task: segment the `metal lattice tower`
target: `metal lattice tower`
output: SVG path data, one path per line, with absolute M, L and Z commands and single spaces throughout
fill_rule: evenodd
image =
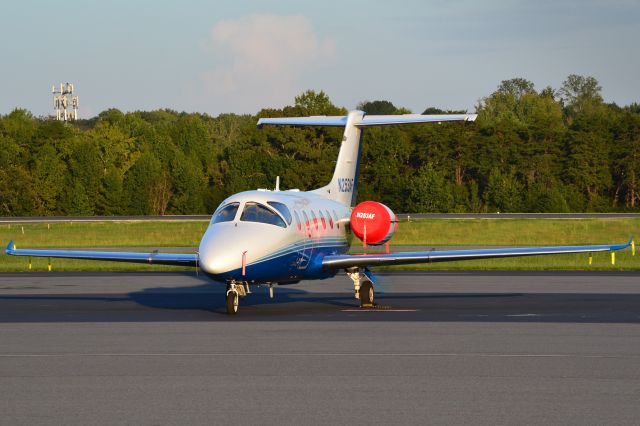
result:
M 56 113 L 56 120 L 61 120 L 66 121 L 78 119 L 78 112 L 79 100 L 78 96 L 73 96 L 74 88 L 74 84 L 68 83 L 60 83 L 60 87 L 58 91 L 55 86 L 52 86 L 52 90 L 54 106 L 54 109 Z

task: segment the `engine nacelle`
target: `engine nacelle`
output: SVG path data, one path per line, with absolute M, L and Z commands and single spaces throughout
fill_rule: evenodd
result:
M 355 236 L 366 244 L 375 245 L 380 245 L 389 241 L 396 231 L 398 224 L 395 214 L 384 204 L 373 201 L 364 201 L 356 206 L 352 212 L 350 220 L 351 227 Z

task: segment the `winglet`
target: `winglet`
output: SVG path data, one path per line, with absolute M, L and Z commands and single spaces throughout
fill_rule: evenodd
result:
M 13 240 L 11 240 L 8 244 L 6 250 L 6 254 L 11 255 L 12 253 L 15 249 L 15 244 Z

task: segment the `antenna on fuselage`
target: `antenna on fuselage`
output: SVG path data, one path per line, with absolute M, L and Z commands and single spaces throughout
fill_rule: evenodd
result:
M 280 191 L 280 177 L 278 176 L 277 175 L 276 180 L 275 191 Z

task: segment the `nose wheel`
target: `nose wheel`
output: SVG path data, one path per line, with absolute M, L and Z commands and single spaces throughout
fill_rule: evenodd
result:
M 240 298 L 244 298 L 249 292 L 249 284 L 245 282 L 239 282 L 232 280 L 227 282 L 226 299 L 226 306 L 227 314 L 232 315 L 238 314 L 239 306 L 239 302 Z
M 239 306 L 239 295 L 236 290 L 232 289 L 227 291 L 226 298 L 226 304 L 227 314 L 232 315 L 237 314 Z

